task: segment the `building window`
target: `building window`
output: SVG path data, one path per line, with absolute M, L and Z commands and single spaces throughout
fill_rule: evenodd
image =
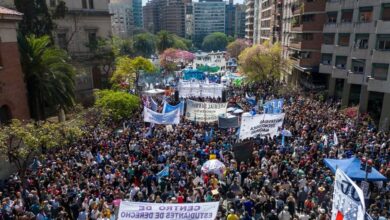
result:
M 389 64 L 377 63 L 373 63 L 372 70 L 372 76 L 374 79 L 381 80 L 387 80 L 387 79 Z
M 337 21 L 337 12 L 328 12 L 327 15 L 327 23 L 336 23 Z
M 381 20 L 386 21 L 390 21 L 390 3 L 386 3 L 388 4 L 382 4 L 382 9 Z
M 304 41 L 305 40 L 310 41 L 314 39 L 314 37 L 312 33 L 303 33 L 302 37 Z
M 324 36 L 324 44 L 328 45 L 332 45 L 334 44 L 335 34 L 333 33 L 330 33 L 322 35 Z
M 348 23 L 352 22 L 353 14 L 353 10 L 342 10 L 341 21 L 342 22 Z
M 97 46 L 97 37 L 96 32 L 91 31 L 89 32 L 88 33 L 88 44 L 91 51 L 95 50 Z
M 369 38 L 369 34 L 356 34 L 355 39 L 355 48 L 362 49 L 366 49 L 368 48 Z
M 390 35 L 377 35 L 377 50 L 383 50 L 387 51 L 390 50 Z
M 89 0 L 89 9 L 94 9 L 94 0 Z
M 49 2 L 50 7 L 56 7 L 56 0 L 50 0 L 50 4 Z
M 347 60 L 347 56 L 336 56 L 336 68 L 341 69 L 345 69 L 346 67 Z
M 81 0 L 82 2 L 82 7 L 83 9 L 87 9 L 87 0 Z
M 363 23 L 367 23 L 372 21 L 373 9 L 373 7 L 363 7 L 359 8 L 359 18 L 358 16 L 359 22 Z
M 67 48 L 67 44 L 66 33 L 58 33 L 57 36 L 57 41 L 58 45 L 61 49 L 65 49 Z
M 353 59 L 351 65 L 351 71 L 355 74 L 362 74 L 364 73 L 365 65 L 365 60 L 361 59 Z
M 349 46 L 349 44 L 350 34 L 341 33 L 339 34 L 338 45 L 341 46 Z
M 315 17 L 314 14 L 310 14 L 306 15 L 303 15 L 302 17 L 302 21 L 305 22 L 311 22 L 315 20 L 314 17 Z
M 332 61 L 332 54 L 322 54 L 321 59 L 321 63 L 324 65 L 330 65 Z

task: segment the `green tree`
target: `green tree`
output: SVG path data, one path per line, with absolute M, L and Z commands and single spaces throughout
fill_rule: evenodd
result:
M 19 31 L 23 36 L 27 36 L 33 34 L 37 36 L 42 36 L 47 35 L 51 36 L 54 25 L 45 0 L 15 0 L 14 2 L 17 10 L 23 14 L 23 19 L 19 23 Z
M 251 47 L 245 49 L 239 56 L 239 66 L 240 70 L 249 82 L 260 82 L 263 80 L 268 80 L 279 79 L 281 75 L 282 69 L 288 65 L 288 61 L 283 58 L 281 52 L 281 46 L 279 43 L 271 44 L 267 41 L 260 45 L 255 45 Z
M 136 56 L 150 57 L 151 55 L 155 53 L 156 49 L 156 41 L 155 36 L 149 33 L 140 33 L 142 34 L 138 34 L 133 37 L 133 45 L 134 51 Z
M 133 59 L 129 57 L 125 56 L 117 57 L 116 64 L 116 68 L 110 80 L 114 88 L 119 88 L 127 85 L 131 88 L 135 88 L 138 84 L 139 75 L 141 71 L 152 73 L 156 70 L 152 62 L 142 57 L 137 57 Z
M 238 39 L 228 44 L 227 49 L 228 54 L 232 57 L 237 58 L 239 58 L 238 57 L 242 51 L 250 46 L 249 42 L 248 44 L 244 39 Z
M 107 90 L 103 90 L 95 92 L 96 99 L 95 106 L 109 111 L 113 119 L 118 121 L 124 118 L 130 118 L 133 113 L 139 108 L 140 103 L 140 99 L 136 96 L 130 94 L 126 92 Z
M 29 103 L 32 115 L 36 120 L 41 120 L 46 118 L 45 107 L 66 109 L 74 104 L 74 91 L 75 83 L 74 81 L 75 71 L 74 67 L 70 64 L 70 58 L 64 50 L 51 46 L 51 44 L 49 36 L 36 37 L 34 36 L 25 37 L 19 35 L 18 39 L 21 57 L 21 62 L 24 74 L 25 81 L 27 85 Z
M 203 41 L 202 45 L 202 49 L 206 51 L 215 51 L 220 50 L 218 51 L 223 51 L 225 50 L 228 43 L 228 41 L 227 36 L 223 33 L 219 32 L 215 32 L 206 36 Z
M 174 46 L 175 42 L 174 36 L 168 32 L 164 30 L 165 31 L 159 31 L 161 32 L 157 33 L 157 48 L 159 52 L 160 54 L 168 48 L 170 48 Z

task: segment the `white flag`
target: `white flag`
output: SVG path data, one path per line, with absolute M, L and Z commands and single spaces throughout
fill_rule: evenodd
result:
M 334 132 L 333 138 L 334 144 L 334 145 L 338 145 L 339 143 L 337 135 L 335 131 Z

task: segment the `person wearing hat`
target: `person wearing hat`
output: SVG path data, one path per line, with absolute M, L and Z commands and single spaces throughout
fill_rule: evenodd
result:
M 227 215 L 227 220 L 239 220 L 239 218 L 237 214 L 235 214 L 235 210 L 234 209 L 230 209 L 229 212 L 228 217 Z

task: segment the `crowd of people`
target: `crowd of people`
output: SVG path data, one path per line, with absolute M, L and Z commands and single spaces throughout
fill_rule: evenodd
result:
M 2 185 L 0 191 L 1 206 L 0 219 L 35 219 L 39 220 L 54 219 L 105 220 L 116 218 L 121 200 L 137 201 L 157 203 L 187 203 L 220 201 L 217 219 L 238 220 L 326 220 L 330 219 L 331 211 L 334 174 L 323 164 L 323 158 L 342 158 L 367 156 L 374 159 L 374 167 L 390 179 L 390 138 L 389 133 L 378 131 L 367 118 L 362 118 L 357 122 L 339 111 L 339 102 L 319 100 L 315 95 L 292 92 L 282 96 L 285 101 L 284 106 L 285 118 L 283 128 L 292 132 L 292 137 L 287 138 L 283 147 L 280 137 L 253 138 L 256 147 L 252 151 L 252 157 L 245 161 L 237 161 L 232 149 L 237 142 L 236 130 L 229 129 L 218 129 L 217 123 L 196 123 L 182 119 L 180 124 L 172 126 L 155 125 L 152 135 L 147 137 L 149 126 L 138 113 L 125 122 L 126 128 L 120 132 L 116 129 L 119 125 L 111 122 L 99 125 L 91 130 L 81 139 L 71 145 L 47 152 L 43 159 L 39 160 L 39 165 L 22 178 L 16 174 L 12 175 Z M 374 220 L 390 219 L 390 184 L 386 182 L 370 182 L 369 193 L 366 200 L 368 212 Z M 280 86 L 264 84 L 255 87 L 229 88 L 228 100 L 248 109 L 243 91 L 256 94 L 257 98 L 270 99 L 278 96 L 277 91 Z M 223 177 L 201 173 L 201 165 L 209 159 L 213 154 L 228 167 Z M 169 165 L 169 175 L 161 178 L 157 177 L 157 173 Z M 205 138 L 205 133 L 213 128 L 212 138 Z M 339 142 L 335 145 L 333 137 L 335 131 Z

